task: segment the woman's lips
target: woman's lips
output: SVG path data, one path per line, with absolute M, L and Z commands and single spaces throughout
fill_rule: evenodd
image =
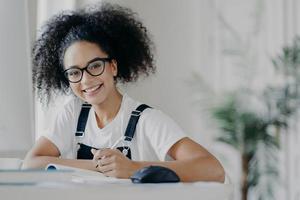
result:
M 98 92 L 98 90 L 103 86 L 103 82 L 102 84 L 91 87 L 83 90 L 83 92 L 89 95 L 91 95 L 97 92 Z

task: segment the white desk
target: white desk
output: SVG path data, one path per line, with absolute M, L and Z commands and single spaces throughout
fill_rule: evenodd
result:
M 69 184 L 51 184 L 31 186 L 0 186 L 0 191 L 1 199 L 14 200 L 55 200 L 59 199 L 70 200 L 83 200 L 90 199 L 115 200 L 119 199 L 126 200 L 136 200 L 134 199 L 152 200 L 169 199 L 176 200 L 199 199 L 208 200 L 232 200 L 232 190 L 231 185 L 227 185 L 215 183 L 189 183 L 155 184 L 135 184 L 123 182 L 119 184 L 115 183 L 99 184 L 81 184 L 77 183 Z
M 134 184 L 128 179 L 123 179 L 107 178 L 100 174 L 95 172 L 77 169 L 77 170 L 69 172 L 57 171 L 51 171 L 55 173 L 52 173 L 45 171 L 36 171 L 25 173 L 20 173 L 17 170 L 16 174 L 9 173 L 5 171 L 0 174 L 0 199 L 7 200 L 56 200 L 60 199 L 67 200 L 85 200 L 89 199 L 112 200 L 158 200 L 162 199 L 181 200 L 195 199 L 212 200 L 232 200 L 232 185 L 202 182 L 192 183 L 144 184 Z M 28 182 L 35 182 L 33 184 L 17 185 L 23 181 Z

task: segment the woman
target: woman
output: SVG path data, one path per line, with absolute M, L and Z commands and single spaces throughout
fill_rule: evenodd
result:
M 141 168 L 152 165 L 157 165 L 169 168 L 177 173 L 181 181 L 187 182 L 196 181 L 213 181 L 224 182 L 224 171 L 218 160 L 200 145 L 187 137 L 174 121 L 157 109 L 144 105 L 124 94 L 120 93 L 116 86 L 118 82 L 126 83 L 135 81 L 141 74 L 148 75 L 155 70 L 152 51 L 153 46 L 146 29 L 131 10 L 116 5 L 104 4 L 91 9 L 59 14 L 47 22 L 41 35 L 35 43 L 33 48 L 34 80 L 38 95 L 42 102 L 49 101 L 53 92 L 60 93 L 68 93 L 70 88 L 75 96 L 64 105 L 51 128 L 40 137 L 34 146 L 28 153 L 23 164 L 23 168 L 43 168 L 50 163 L 60 164 L 102 172 L 106 176 L 121 178 L 128 178 Z

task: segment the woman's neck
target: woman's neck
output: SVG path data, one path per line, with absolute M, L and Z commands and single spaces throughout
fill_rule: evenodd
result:
M 121 106 L 123 96 L 121 94 L 117 89 L 116 91 L 112 92 L 112 94 L 107 97 L 104 102 L 99 105 L 93 105 L 96 115 L 96 119 L 98 127 L 101 128 L 102 128 L 114 119 L 119 111 Z

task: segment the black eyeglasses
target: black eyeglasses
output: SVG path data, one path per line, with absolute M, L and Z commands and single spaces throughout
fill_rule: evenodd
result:
M 101 58 L 97 57 L 88 62 L 86 66 L 84 68 L 80 68 L 77 66 L 73 66 L 68 69 L 63 71 L 63 73 L 67 80 L 72 83 L 77 83 L 81 81 L 82 79 L 84 70 L 89 74 L 92 76 L 97 76 L 101 75 L 104 71 L 105 67 L 105 62 L 109 62 L 113 59 L 111 58 Z

